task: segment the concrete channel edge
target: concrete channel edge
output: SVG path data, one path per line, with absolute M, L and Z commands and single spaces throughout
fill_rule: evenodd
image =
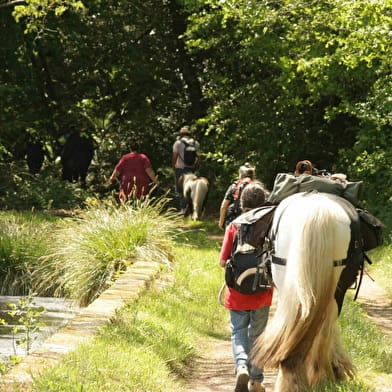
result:
M 162 265 L 156 262 L 136 261 L 120 276 L 112 286 L 105 291 L 94 301 L 88 306 L 84 308 L 64 326 L 52 335 L 38 348 L 33 351 L 8 372 L 0 377 L 0 391 L 5 392 L 26 388 L 33 382 L 34 377 L 38 376 L 43 370 L 54 365 L 61 360 L 64 355 L 74 350 L 81 344 L 86 342 L 91 338 L 95 336 L 99 329 L 112 319 L 118 310 L 138 298 L 140 294 L 159 273 Z

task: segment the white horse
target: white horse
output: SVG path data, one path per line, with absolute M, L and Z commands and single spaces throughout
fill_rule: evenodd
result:
M 350 241 L 350 219 L 341 204 L 321 193 L 300 193 L 288 197 L 281 202 L 276 211 L 272 226 L 271 236 L 274 243 L 274 254 L 272 266 L 272 275 L 278 294 L 278 299 L 276 312 L 263 333 L 258 339 L 252 353 L 255 363 L 261 368 L 266 367 L 279 370 L 274 392 L 301 392 L 320 383 L 329 380 L 334 382 L 355 376 L 355 367 L 340 343 L 340 332 L 337 321 L 338 317 L 338 307 L 334 296 L 338 281 L 343 269 L 342 260 L 346 259 Z
M 194 174 L 191 173 L 183 175 L 182 179 L 183 183 L 183 194 L 188 202 L 189 211 L 187 211 L 187 215 L 190 215 L 193 220 L 197 220 L 201 219 L 201 217 L 206 199 L 208 193 L 209 183 L 208 179 L 204 177 L 198 177 Z

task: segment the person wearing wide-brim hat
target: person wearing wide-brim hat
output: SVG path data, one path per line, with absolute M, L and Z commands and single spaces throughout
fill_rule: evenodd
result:
M 183 126 L 180 130 L 178 139 L 174 143 L 172 149 L 172 166 L 174 170 L 175 176 L 175 190 L 180 199 L 180 206 L 181 210 L 185 211 L 186 207 L 186 200 L 183 195 L 183 188 L 180 179 L 183 174 L 190 173 L 194 173 L 195 171 L 196 159 L 192 162 L 187 161 L 186 149 L 193 149 L 195 158 L 200 148 L 199 142 L 192 136 L 191 131 L 189 126 Z

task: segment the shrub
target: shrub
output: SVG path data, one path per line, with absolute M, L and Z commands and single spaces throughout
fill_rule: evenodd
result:
M 49 167 L 43 170 L 39 174 L 33 175 L 26 171 L 21 165 L 15 164 L 0 164 L 1 177 L 0 180 L 4 185 L 0 191 L 0 208 L 4 209 L 23 210 L 28 210 L 35 209 L 39 210 L 58 209 L 70 209 L 80 207 L 83 203 L 87 196 L 91 195 L 88 191 L 81 189 L 79 185 L 67 182 L 60 179 L 54 167 Z

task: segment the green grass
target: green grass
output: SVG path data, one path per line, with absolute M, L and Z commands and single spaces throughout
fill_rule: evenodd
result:
M 358 370 L 357 378 L 340 384 L 328 383 L 312 390 L 314 392 L 380 392 L 387 389 L 392 383 L 392 376 L 391 372 L 392 366 L 392 340 L 381 333 L 370 322 L 366 320 L 359 304 L 352 301 L 349 295 L 345 302 L 343 311 L 340 317 L 340 323 L 344 347 L 348 350 Z
M 40 267 L 36 269 L 35 274 L 38 283 L 36 288 L 38 292 L 48 288 L 48 282 L 52 282 L 53 291 L 56 296 L 68 296 L 77 300 L 83 306 L 88 304 L 104 289 L 112 284 L 119 274 L 123 270 L 136 259 L 141 260 L 153 259 L 158 262 L 169 263 L 172 258 L 172 237 L 179 219 L 170 212 L 164 212 L 166 199 L 148 199 L 138 200 L 119 206 L 110 202 L 104 203 L 93 199 L 88 208 L 80 213 L 76 219 L 66 219 L 56 233 L 46 256 L 42 257 Z
M 217 293 L 222 282 L 222 271 L 218 264 L 218 243 L 207 239 L 200 226 L 196 226 L 177 236 L 175 251 L 176 261 L 167 273 L 173 274 L 173 284 L 167 285 L 165 289 L 153 288 L 145 292 L 141 298 L 118 312 L 116 319 L 105 327 L 94 341 L 81 347 L 69 356 L 52 370 L 46 372 L 35 381 L 34 391 L 94 391 L 175 392 L 183 390 L 181 378 L 187 374 L 187 366 L 200 349 L 199 343 L 209 335 L 227 337 L 222 327 L 227 321 L 227 312 L 217 303 Z
M 379 331 L 370 321 L 366 316 L 359 302 L 353 302 L 353 291 L 347 293 L 341 315 L 339 319 L 344 347 L 348 350 L 353 360 L 358 369 L 358 379 L 347 383 L 346 389 L 327 389 L 326 391 L 375 391 L 380 392 L 376 389 L 372 389 L 372 386 L 384 379 L 385 385 L 392 385 L 392 339 Z M 346 387 L 343 384 L 340 388 Z
M 195 355 L 201 352 L 206 341 L 211 336 L 229 339 L 227 331 L 228 314 L 226 310 L 218 304 L 217 295 L 223 280 L 223 271 L 218 265 L 220 241 L 208 238 L 207 234 L 222 234 L 213 221 L 198 222 L 169 220 L 165 227 L 150 205 L 146 204 L 143 216 L 134 216 L 136 205 L 114 211 L 99 205 L 83 214 L 75 221 L 66 220 L 60 230 L 65 230 L 63 245 L 75 235 L 78 239 L 73 250 L 84 249 L 83 244 L 89 244 L 89 252 L 96 252 L 95 257 L 103 257 L 108 253 L 108 260 L 125 257 L 119 251 L 110 249 L 112 243 L 127 250 L 127 240 L 117 238 L 123 233 L 128 240 L 132 236 L 133 240 L 146 237 L 137 230 L 117 230 L 125 222 L 131 221 L 143 228 L 146 215 L 153 215 L 152 229 L 149 233 L 157 248 L 162 247 L 162 255 L 155 250 L 151 253 L 145 252 L 141 244 L 133 247 L 141 252 L 134 255 L 154 258 L 162 256 L 171 260 L 170 265 L 166 262 L 166 273 L 173 276 L 172 282 L 163 289 L 158 286 L 145 291 L 139 299 L 118 312 L 116 318 L 106 325 L 95 339 L 66 356 L 58 365 L 37 377 L 31 391 L 38 392 L 59 391 L 89 391 L 178 392 L 183 390 L 183 377 L 187 375 L 188 367 Z M 359 392 L 380 391 L 374 388 L 382 379 L 386 386 L 391 385 L 392 351 L 391 339 L 384 336 L 365 318 L 359 303 L 352 301 L 353 292 L 347 295 L 340 319 L 344 346 L 348 348 L 359 371 L 356 379 L 339 385 L 331 384 L 317 388 L 316 392 Z M 375 271 L 383 262 L 379 258 L 389 252 L 380 249 L 380 255 L 372 254 Z M 76 265 L 84 262 L 84 257 L 74 255 L 72 263 Z M 182 231 L 176 232 L 172 225 L 181 227 Z M 111 229 L 108 222 L 111 218 L 114 225 Z M 96 242 L 98 250 L 91 249 Z M 168 241 L 166 235 L 172 236 L 172 240 Z M 124 253 L 128 258 L 134 253 Z
M 173 284 L 168 284 L 164 290 L 153 288 L 145 292 L 139 300 L 122 309 L 113 322 L 107 325 L 93 342 L 87 344 L 68 356 L 52 370 L 47 371 L 35 380 L 33 392 L 54 391 L 78 391 L 99 392 L 103 391 L 164 392 L 184 391 L 182 377 L 187 375 L 187 366 L 195 355 L 203 349 L 203 344 L 209 336 L 216 336 L 227 339 L 227 311 L 218 304 L 217 295 L 223 278 L 222 271 L 218 265 L 219 242 L 207 238 L 208 228 L 212 226 L 211 222 L 201 223 L 191 223 L 184 232 L 175 238 L 175 261 L 172 271 L 174 277 Z M 344 346 L 348 348 L 359 371 L 357 379 L 339 385 L 331 384 L 316 388 L 316 392 L 361 392 L 378 391 L 374 386 L 380 384 L 380 379 L 384 379 L 385 385 L 390 385 L 392 353 L 391 340 L 380 333 L 364 316 L 359 303 L 352 301 L 351 291 L 346 298 L 340 321 L 342 328 Z

